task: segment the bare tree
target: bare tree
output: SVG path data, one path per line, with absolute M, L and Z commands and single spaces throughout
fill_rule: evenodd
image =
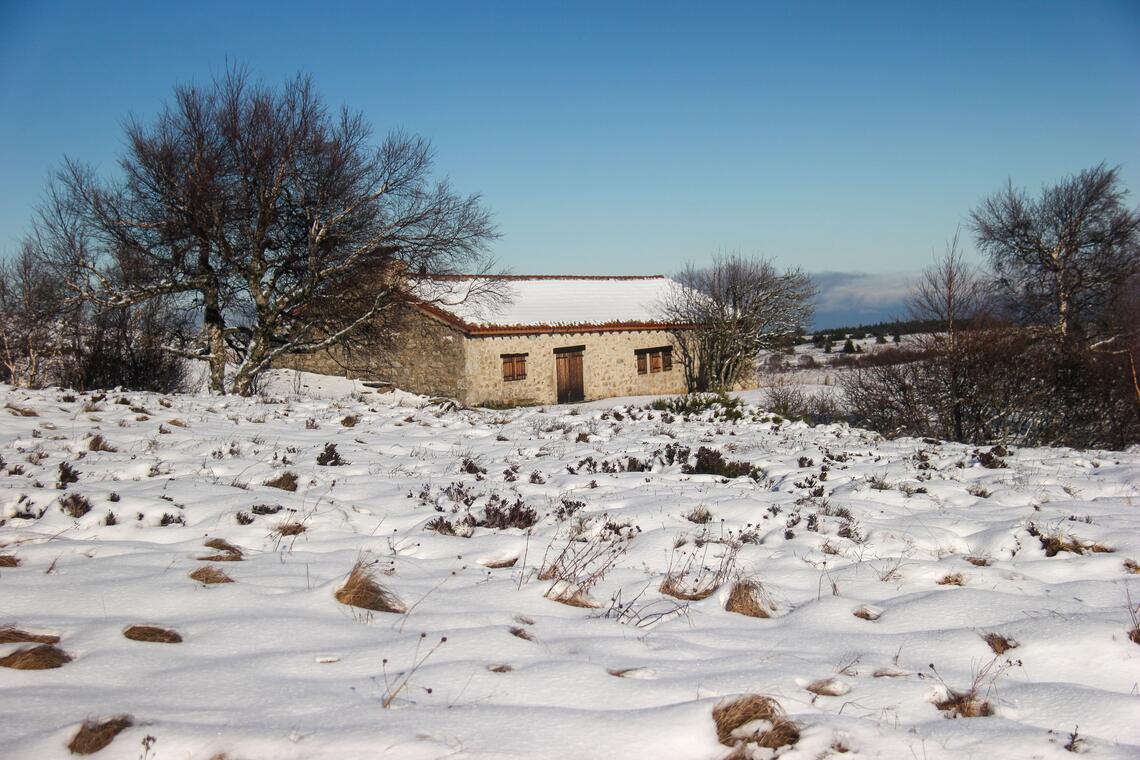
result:
M 8 382 L 18 386 L 39 387 L 48 382 L 48 365 L 60 351 L 58 326 L 63 313 L 64 294 L 58 282 L 43 268 L 38 265 L 34 248 L 30 243 L 26 243 L 13 259 L 0 261 L 0 358 Z
M 168 297 L 199 313 L 201 327 L 167 346 L 168 350 L 208 364 L 211 390 L 249 394 L 258 375 L 282 355 L 315 352 L 342 342 L 403 305 L 421 277 L 488 267 L 486 246 L 496 233 L 478 196 L 457 196 L 445 181 L 431 181 L 432 150 L 425 140 L 395 132 L 373 148 L 371 128 L 361 115 L 344 110 L 332 115 L 303 75 L 275 89 L 252 81 L 244 70 L 233 67 L 207 87 L 176 87 L 174 100 L 151 125 L 135 121 L 128 126 L 120 179 L 103 181 L 84 165 L 69 160 L 59 175 L 39 224 L 53 243 L 41 249 L 79 296 L 103 307 L 120 307 Z M 226 362 L 237 364 L 227 382 Z
M 754 368 L 758 352 L 776 345 L 780 340 L 799 333 L 811 319 L 815 289 L 808 275 L 796 267 L 780 272 L 769 260 L 744 258 L 736 254 L 715 256 L 710 266 L 700 267 L 690 264 L 674 278 L 679 286 L 670 290 L 659 309 L 663 320 L 678 325 L 671 332 L 678 345 L 689 391 L 729 390 Z
M 1059 346 L 1067 349 L 1084 337 L 1091 337 L 1117 285 L 1140 268 L 1140 209 L 1130 209 L 1124 204 L 1128 191 L 1119 184 L 1119 169 L 1101 164 L 1044 189 L 1035 200 L 1011 184 L 983 201 L 970 215 L 978 247 L 990 257 L 992 268 L 1008 302 L 1016 306 L 1024 322 L 1054 325 Z

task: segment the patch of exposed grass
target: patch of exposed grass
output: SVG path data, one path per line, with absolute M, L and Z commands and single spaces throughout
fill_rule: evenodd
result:
M 17 556 L 6 554 L 0 554 L 0 567 L 6 567 L 11 568 L 20 566 L 21 561 Z
M 37 417 L 40 415 L 35 410 L 29 407 L 21 407 L 11 402 L 6 402 L 5 407 L 13 416 L 30 417 Z
M 155 626 L 145 625 L 132 625 L 123 630 L 123 634 L 125 638 L 136 641 L 155 643 L 164 643 L 169 644 L 180 643 L 184 640 L 176 631 Z
M 754 744 L 762 748 L 777 749 L 795 744 L 801 736 L 796 724 L 788 718 L 779 703 L 770 697 L 751 694 L 734 699 L 723 701 L 714 707 L 712 714 L 716 727 L 718 740 L 722 745 L 733 747 L 744 744 Z
M 841 696 L 847 694 L 850 690 L 848 684 L 837 678 L 823 678 L 810 683 L 805 689 L 814 694 L 822 696 Z
M 98 721 L 86 720 L 71 740 L 67 746 L 72 754 L 87 755 L 96 753 L 108 746 L 119 733 L 134 725 L 132 717 L 127 715 L 120 715 L 105 721 Z
M 524 640 L 533 642 L 537 639 L 532 633 L 523 627 L 514 626 L 509 629 L 510 634 L 516 637 Z
M 485 567 L 491 569 L 500 569 L 514 567 L 518 561 L 518 556 L 499 560 L 487 560 L 480 563 Z
M 1019 645 L 1017 641 L 1009 637 L 1004 636 L 995 632 L 989 632 L 982 635 L 983 640 L 988 644 L 995 655 L 1001 655 L 1010 650 L 1014 649 Z
M 206 585 L 226 583 L 233 583 L 233 579 L 220 569 L 212 566 L 204 566 L 189 573 L 189 577 L 194 580 Z
M 23 643 L 54 644 L 59 642 L 59 636 L 48 634 L 37 634 L 31 633 L 13 626 L 4 626 L 0 628 L 0 644 Z
M 942 585 L 965 586 L 966 584 L 964 576 L 960 573 L 954 573 L 945 575 L 937 581 L 937 585 Z
M 58 668 L 72 660 L 71 656 L 52 644 L 42 644 L 35 647 L 22 649 L 0 659 L 0 667 L 4 667 L 18 670 L 38 670 Z
M 582 608 L 596 608 L 600 606 L 598 602 L 592 599 L 580 588 L 569 582 L 561 581 L 555 583 L 545 594 L 546 598 L 565 605 Z
M 1112 553 L 1114 549 L 1102 544 L 1085 542 L 1075 536 L 1067 534 L 1059 529 L 1053 530 L 1042 530 L 1031 522 L 1026 529 L 1029 534 L 1039 540 L 1046 557 L 1053 557 L 1062 552 L 1074 553 L 1080 555 L 1088 551 L 1094 553 Z
M 301 522 L 291 521 L 286 521 L 275 526 L 271 532 L 276 537 L 296 536 L 306 532 L 307 528 L 305 524 Z
M 263 485 L 270 487 L 293 492 L 297 490 L 299 479 L 297 473 L 290 471 L 285 471 L 268 480 L 264 481 Z
M 369 610 L 402 614 L 408 609 L 401 600 L 381 585 L 375 578 L 375 574 L 371 566 L 362 560 L 358 560 L 354 565 L 345 582 L 334 594 L 337 601 L 346 605 Z
M 243 553 L 240 548 L 221 538 L 211 538 L 203 543 L 206 547 L 218 550 L 218 554 L 199 557 L 198 559 L 202 561 L 241 561 L 243 558 Z
M 962 717 L 967 718 L 992 716 L 993 712 L 992 707 L 988 700 L 981 698 L 975 690 L 960 692 L 949 690 L 948 697 L 934 704 L 939 710 L 949 713 L 949 717 Z

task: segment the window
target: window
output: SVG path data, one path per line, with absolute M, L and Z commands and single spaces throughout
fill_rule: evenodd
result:
M 502 363 L 502 376 L 504 382 L 523 380 L 526 378 L 526 360 L 527 354 L 505 354 L 501 355 Z
M 638 374 L 668 372 L 672 370 L 672 346 L 665 346 L 656 348 L 636 349 L 635 354 Z

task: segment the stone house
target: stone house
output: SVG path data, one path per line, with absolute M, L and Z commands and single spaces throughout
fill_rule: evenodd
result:
M 470 405 L 509 405 L 564 403 L 618 396 L 685 393 L 686 385 L 675 342 L 668 330 L 678 328 L 655 317 L 663 294 L 676 283 L 662 276 L 454 276 L 432 278 L 432 290 L 410 304 L 389 350 L 373 351 L 337 347 L 320 354 L 293 358 L 288 367 L 376 381 L 414 392 L 450 397 Z M 484 285 L 492 285 L 505 297 L 485 301 L 470 295 Z

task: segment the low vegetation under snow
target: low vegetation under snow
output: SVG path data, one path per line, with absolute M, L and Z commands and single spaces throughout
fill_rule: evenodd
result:
M 274 399 L 4 389 L 0 450 L 0 746 L 7 757 L 48 758 L 87 752 L 133 758 L 560 757 L 1068 757 L 1134 757 L 1140 750 L 1137 562 L 1140 558 L 1140 452 L 983 448 L 880 436 L 841 425 L 808 427 L 748 405 L 672 411 L 613 401 L 570 407 L 481 412 L 398 393 L 317 400 L 284 394 Z

